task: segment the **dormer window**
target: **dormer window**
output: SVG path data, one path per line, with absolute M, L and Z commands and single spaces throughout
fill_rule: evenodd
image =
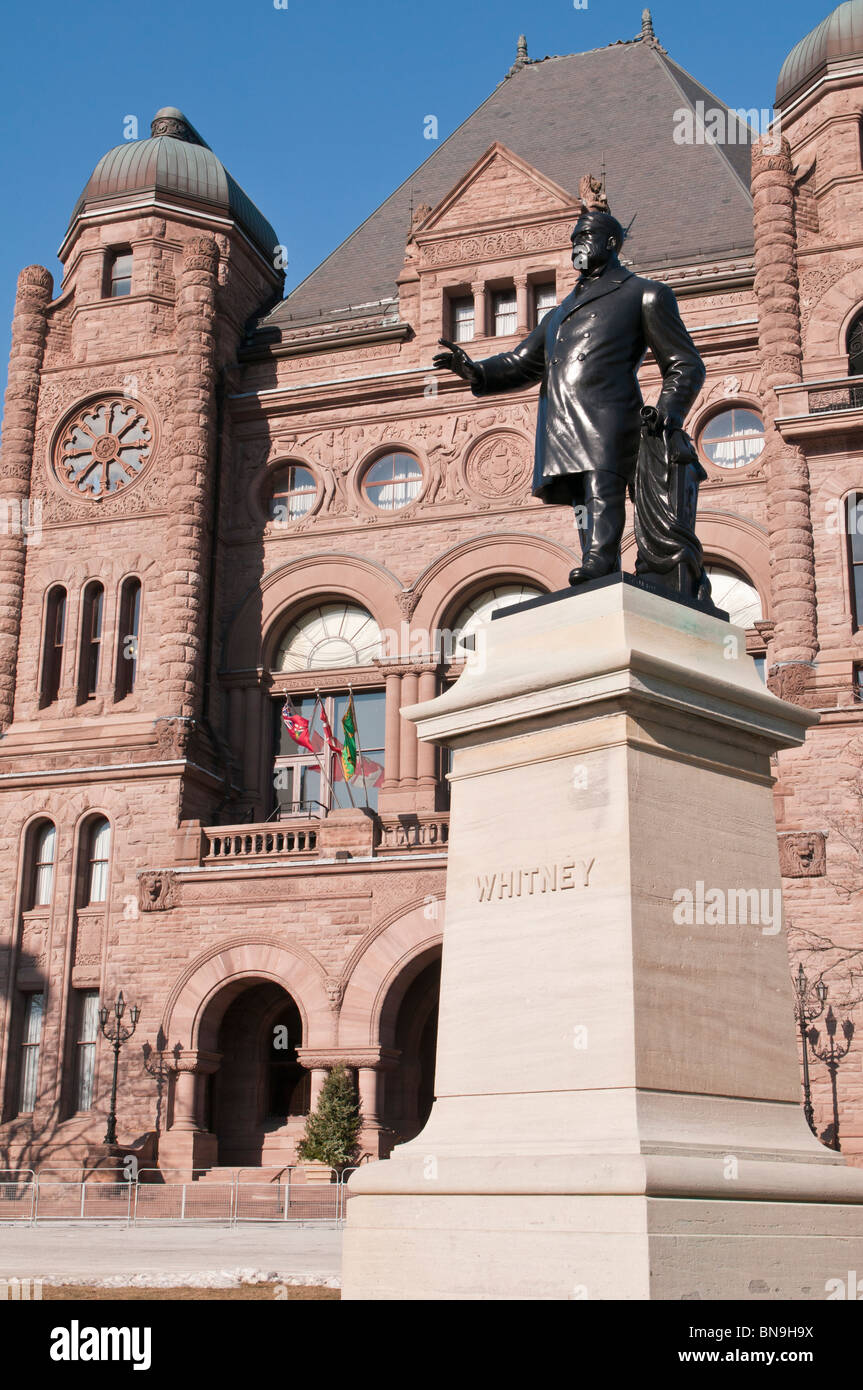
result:
M 471 341 L 475 335 L 475 311 L 474 300 L 472 296 L 464 296 L 450 299 L 451 332 L 452 340 L 457 343 Z
M 131 292 L 133 255 L 130 249 L 122 249 L 112 253 L 109 259 L 106 289 L 108 297 L 114 298 L 128 296 Z
M 512 288 L 494 292 L 492 299 L 492 307 L 494 331 L 494 336 L 510 336 L 517 332 L 518 317 L 516 291 Z

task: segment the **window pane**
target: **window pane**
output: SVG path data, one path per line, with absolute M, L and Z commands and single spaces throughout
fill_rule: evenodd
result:
M 395 453 L 379 460 L 367 470 L 363 480 L 363 484 L 366 494 L 373 505 L 383 510 L 396 510 L 406 505 L 418 496 L 422 486 L 422 471 L 416 460 L 407 454 Z
M 855 621 L 858 626 L 863 625 L 863 565 L 855 565 L 853 571 L 854 580 L 853 584 L 854 590 L 854 603 Z
M 537 325 L 556 305 L 556 289 L 554 284 L 536 285 L 535 290 L 535 317 Z
M 359 805 L 365 805 L 367 793 L 369 807 L 377 809 L 379 790 L 384 778 L 385 693 L 381 691 L 354 692 L 354 706 L 356 713 L 358 740 L 357 770 L 350 783 L 355 802 Z M 336 759 L 334 788 L 338 806 L 345 807 L 350 805 L 350 799 L 344 781 L 344 773 L 340 759 Z M 334 702 L 335 723 L 334 730 L 339 741 L 343 741 L 342 720 L 347 708 L 349 695 L 344 693 L 337 696 Z
M 851 494 L 847 500 L 847 529 L 849 537 L 852 560 L 856 564 L 863 562 L 863 494 Z
M 76 1111 L 88 1110 L 92 1107 L 96 1054 L 96 1041 L 98 1037 L 98 990 L 82 991 L 80 1002 L 77 1059 L 76 1098 Z
M 307 514 L 313 507 L 317 494 L 317 487 L 313 476 L 309 470 L 295 466 L 282 472 L 275 482 L 269 508 L 269 520 L 277 524 L 299 519 Z
M 700 434 L 701 446 L 710 461 L 719 466 L 727 468 L 743 467 L 761 454 L 765 444 L 763 423 L 756 413 L 747 409 L 734 408 L 722 412 L 709 421 Z
M 475 318 L 474 301 L 472 297 L 451 300 L 452 335 L 455 342 L 462 342 L 469 341 L 474 337 L 475 327 Z
M 91 832 L 90 873 L 88 902 L 93 903 L 100 903 L 106 900 L 109 855 L 110 851 L 110 824 L 106 821 L 101 821 L 94 826 Z
M 41 827 L 38 834 L 35 851 L 35 869 L 34 906 L 49 905 L 52 900 L 56 831 L 53 825 L 48 824 Z
M 36 1099 L 40 1047 L 44 1006 L 44 993 L 32 993 L 26 998 L 21 1055 L 19 1098 L 18 1113 L 29 1113 L 33 1111 Z
M 493 297 L 494 313 L 494 328 L 495 336 L 503 336 L 514 334 L 517 330 L 517 305 L 516 294 L 514 290 L 495 293 Z

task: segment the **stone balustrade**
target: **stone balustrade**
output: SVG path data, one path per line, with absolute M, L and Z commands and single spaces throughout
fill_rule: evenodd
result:
M 317 853 L 317 826 L 305 825 L 282 826 L 269 824 L 257 825 L 243 825 L 204 827 L 205 849 L 202 861 L 206 864 L 230 861 L 251 862 L 289 857 L 314 857 Z

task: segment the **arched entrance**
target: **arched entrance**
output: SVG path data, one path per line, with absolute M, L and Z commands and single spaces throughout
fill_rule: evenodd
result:
M 397 1049 L 400 1054 L 396 1068 L 386 1073 L 381 1121 L 388 1134 L 390 1148 L 414 1137 L 424 1127 L 433 1103 L 440 979 L 440 946 L 434 946 L 410 962 L 392 983 L 387 993 L 380 1019 L 381 1045 Z
M 219 1066 L 207 1079 L 206 1126 L 217 1138 L 219 1166 L 242 1167 L 293 1162 L 296 1142 L 301 1136 L 309 1106 L 310 1074 L 297 1059 L 297 1049 L 303 1045 L 302 1021 L 298 1005 L 285 988 L 272 980 L 245 979 L 229 984 L 211 999 L 200 1022 L 201 1046 L 220 1056 Z

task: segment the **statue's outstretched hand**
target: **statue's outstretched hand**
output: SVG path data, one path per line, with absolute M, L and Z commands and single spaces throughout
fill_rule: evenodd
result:
M 441 338 L 438 343 L 450 350 L 436 355 L 433 360 L 434 368 L 440 370 L 450 370 L 472 385 L 480 380 L 480 374 L 475 364 L 465 351 L 457 344 Z

